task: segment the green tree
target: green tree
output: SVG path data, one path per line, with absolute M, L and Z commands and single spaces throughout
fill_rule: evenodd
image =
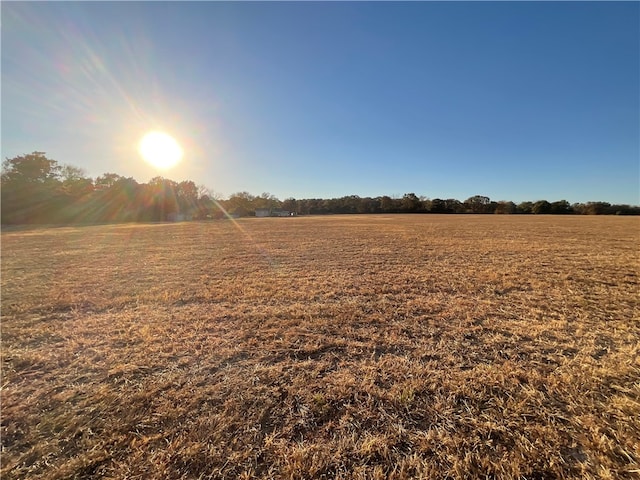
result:
M 59 180 L 61 168 L 57 161 L 53 160 L 47 158 L 44 152 L 35 151 L 30 154 L 7 159 L 3 162 L 2 169 L 2 181 L 20 183 L 25 185 L 30 184 L 42 184 L 53 183 Z
M 524 201 L 517 205 L 516 212 L 516 213 L 525 214 L 531 214 L 532 212 L 533 207 L 533 203 L 529 201 Z
M 532 209 L 532 213 L 535 214 L 550 214 L 551 212 L 551 205 L 548 201 L 544 200 L 539 200 L 534 203 Z
M 436 198 L 431 200 L 430 205 L 430 212 L 433 213 L 446 213 L 446 205 L 445 201 L 439 198 Z
M 111 188 L 116 185 L 117 185 L 120 180 L 124 178 L 117 174 L 113 173 L 106 173 L 101 175 L 96 178 L 94 182 L 94 186 L 96 190 L 105 190 Z
M 47 158 L 45 152 L 37 152 L 8 159 L 3 162 L 0 185 L 1 195 L 1 211 L 3 223 L 57 223 L 57 198 L 60 193 L 60 165 L 54 160 Z
M 147 190 L 145 185 L 140 185 L 131 177 L 126 178 L 112 173 L 107 173 L 96 178 L 94 185 L 94 192 L 92 196 L 91 208 L 94 221 L 107 222 L 123 222 L 152 220 L 150 212 L 146 212 L 150 206 L 151 197 L 146 197 Z
M 573 209 L 567 200 L 561 200 L 551 203 L 550 213 L 555 214 L 569 214 L 573 213 Z
M 416 213 L 421 211 L 422 207 L 422 203 L 420 199 L 413 193 L 407 193 L 403 195 L 401 202 L 401 207 L 403 212 L 412 213 Z
M 466 209 L 473 213 L 490 213 L 490 206 L 491 202 L 489 197 L 478 195 L 468 198 L 464 203 Z
M 60 169 L 61 188 L 65 194 L 75 199 L 77 199 L 89 194 L 94 191 L 94 185 L 92 179 L 88 177 L 83 169 L 69 165 L 63 165 Z
M 380 207 L 382 212 L 385 213 L 392 213 L 396 211 L 396 202 L 390 197 L 385 195 L 385 196 L 380 197 Z
M 446 208 L 446 212 L 449 213 L 464 213 L 465 209 L 465 207 L 463 203 L 456 199 L 446 199 L 445 202 Z
M 516 206 L 514 202 L 508 201 L 498 201 L 495 208 L 494 213 L 499 214 L 512 214 L 516 212 Z
M 63 165 L 60 169 L 60 180 L 56 194 L 52 200 L 57 210 L 58 221 L 65 223 L 90 222 L 95 221 L 93 217 L 91 203 L 93 199 L 94 184 L 92 179 L 86 176 L 85 171 L 75 166 L 67 165 Z
M 144 197 L 146 197 L 146 203 L 149 207 L 147 212 L 153 221 L 165 221 L 169 219 L 180 211 L 176 194 L 178 184 L 174 181 L 158 176 L 151 179 L 144 190 Z
M 229 198 L 229 199 L 224 202 L 225 208 L 230 214 L 241 216 L 246 216 L 256 212 L 253 204 L 255 197 L 246 191 L 233 193 Z
M 604 214 L 615 213 L 611 211 L 611 204 L 607 202 L 587 202 L 584 208 L 584 213 L 591 215 L 602 215 Z
M 292 198 L 287 198 L 283 201 L 282 206 L 283 209 L 292 212 L 296 214 L 298 214 L 298 201 L 294 198 L 290 197 Z
M 198 207 L 199 192 L 198 188 L 193 181 L 182 181 L 176 185 L 174 190 L 179 212 L 189 218 L 193 218 L 193 216 L 197 215 Z

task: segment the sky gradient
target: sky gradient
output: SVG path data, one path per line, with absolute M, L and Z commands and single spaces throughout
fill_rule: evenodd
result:
M 411 192 L 431 198 L 467 198 L 478 193 L 494 200 L 561 200 L 640 204 L 640 2 L 358 2 L 348 3 L 104 2 L 24 3 L 2 2 L 2 159 L 38 150 L 61 163 L 82 167 L 91 178 L 110 171 L 145 182 L 158 174 L 177 181 L 191 179 L 225 197 L 235 192 L 271 193 L 280 198 L 327 198 L 345 196 L 399 196 Z M 135 148 L 142 134 L 160 128 L 180 141 L 186 156 L 173 170 L 158 171 L 142 161 Z

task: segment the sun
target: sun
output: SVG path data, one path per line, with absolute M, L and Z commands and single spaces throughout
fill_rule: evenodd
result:
M 153 131 L 144 135 L 140 141 L 138 147 L 138 151 L 144 160 L 153 166 L 159 169 L 168 169 L 176 165 L 183 158 L 183 151 L 178 142 L 171 136 L 166 133 L 159 131 Z

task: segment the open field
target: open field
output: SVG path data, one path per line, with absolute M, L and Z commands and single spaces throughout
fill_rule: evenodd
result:
M 324 479 L 565 478 L 640 478 L 640 219 L 627 217 L 460 216 L 400 215 L 251 219 L 205 223 L 131 225 L 5 230 L 2 234 L 2 479 L 126 478 L 131 479 L 223 478 Z

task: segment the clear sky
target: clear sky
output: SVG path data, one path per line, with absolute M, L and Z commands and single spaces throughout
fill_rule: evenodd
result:
M 363 2 L 343 3 L 109 2 L 15 3 L 2 1 L 2 157 L 8 158 L 38 150 L 59 162 L 81 167 L 91 178 L 110 171 L 145 182 L 157 174 L 178 181 L 190 179 L 226 196 L 238 191 L 269 192 L 280 198 L 400 195 L 411 192 L 431 198 L 466 198 L 480 193 L 494 200 L 604 201 L 640 205 L 640 2 Z M 141 160 L 135 148 L 140 137 L 150 129 L 162 129 L 177 138 L 186 153 L 182 162 L 172 170 L 158 172 Z

